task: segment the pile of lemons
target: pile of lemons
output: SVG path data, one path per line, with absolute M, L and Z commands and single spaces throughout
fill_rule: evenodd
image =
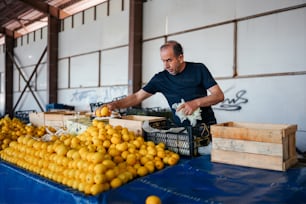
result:
M 10 142 L 13 141 L 17 140 L 18 137 L 23 135 L 27 135 L 32 136 L 41 137 L 46 134 L 45 127 L 41 126 L 42 127 L 36 127 L 31 125 L 27 125 L 25 124 L 20 120 L 16 118 L 11 119 L 9 116 L 5 116 L 4 118 L 0 119 L 0 151 L 5 148 L 8 147 Z
M 176 165 L 180 158 L 178 154 L 166 149 L 164 143 L 155 144 L 150 141 L 144 141 L 143 137 L 136 135 L 131 131 L 124 127 L 111 125 L 97 120 L 93 120 L 92 125 L 84 132 L 76 136 L 68 134 L 62 135 L 58 137 L 52 137 L 52 140 L 47 142 L 32 136 L 26 132 L 26 127 L 22 128 L 21 132 L 16 139 L 9 142 L 7 147 L 0 151 L 0 157 L 5 160 L 47 178 L 89 195 L 96 195 L 112 188 L 116 188 L 138 177 L 145 176 L 149 174 L 162 169 L 167 165 Z

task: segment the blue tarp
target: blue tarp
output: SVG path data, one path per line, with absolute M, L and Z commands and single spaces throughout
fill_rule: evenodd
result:
M 163 203 L 187 204 L 192 203 L 292 203 L 306 203 L 306 167 L 295 167 L 291 168 L 285 172 L 282 172 L 215 163 L 210 162 L 210 156 L 207 155 L 188 160 L 183 160 L 177 165 L 135 180 L 121 187 L 101 194 L 97 196 L 87 196 L 62 185 L 58 184 L 26 171 L 5 162 L 0 162 L 0 203 L 91 203 L 106 203 L 143 204 L 147 196 L 153 194 L 157 195 L 162 199 Z

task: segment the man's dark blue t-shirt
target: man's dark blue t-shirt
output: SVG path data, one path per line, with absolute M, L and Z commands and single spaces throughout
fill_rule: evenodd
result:
M 180 73 L 176 75 L 171 75 L 165 70 L 155 74 L 153 78 L 143 87 L 143 90 L 149 93 L 154 94 L 158 92 L 162 93 L 166 98 L 170 107 L 175 103 L 180 103 L 182 98 L 185 102 L 198 98 L 207 96 L 207 89 L 208 89 L 217 84 L 207 67 L 201 63 L 186 62 L 186 66 L 184 70 Z M 201 107 L 201 111 L 202 121 L 209 125 L 216 123 L 214 113 L 211 107 Z M 180 126 L 190 125 L 189 121 L 185 120 L 182 124 L 179 118 L 175 114 L 175 110 L 171 108 L 173 115 L 173 119 L 176 124 Z

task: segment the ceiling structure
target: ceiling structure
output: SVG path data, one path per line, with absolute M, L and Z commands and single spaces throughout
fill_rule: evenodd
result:
M 63 19 L 67 17 L 91 7 L 95 6 L 109 0 L 0 0 L 0 45 L 5 43 L 5 35 L 9 35 L 15 38 L 17 38 L 47 25 L 48 21 L 48 15 L 52 15 L 59 19 Z

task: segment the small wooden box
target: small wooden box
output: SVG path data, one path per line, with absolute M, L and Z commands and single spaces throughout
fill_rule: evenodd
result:
M 164 121 L 167 119 L 164 117 L 147 116 L 137 115 L 128 115 L 126 116 L 122 116 L 122 118 L 110 118 L 109 120 L 109 124 L 115 126 L 120 125 L 120 126 L 128 128 L 131 131 L 135 131 L 133 132 L 137 135 L 143 135 L 143 131 L 142 126 L 144 121 L 149 121 L 149 123 L 151 123 L 160 121 Z
M 70 111 L 68 112 L 40 112 L 30 113 L 29 116 L 30 121 L 33 125 L 38 126 L 50 126 L 56 128 L 66 128 L 67 123 L 66 125 L 67 120 L 72 119 L 76 117 L 76 113 Z M 77 117 L 85 117 L 85 115 L 80 115 Z
M 297 163 L 296 144 L 296 140 L 295 136 L 298 125 L 274 124 L 246 123 L 234 122 L 227 122 L 214 125 L 211 126 L 212 144 L 211 161 L 229 164 L 266 169 L 282 171 L 286 171 L 290 167 Z

